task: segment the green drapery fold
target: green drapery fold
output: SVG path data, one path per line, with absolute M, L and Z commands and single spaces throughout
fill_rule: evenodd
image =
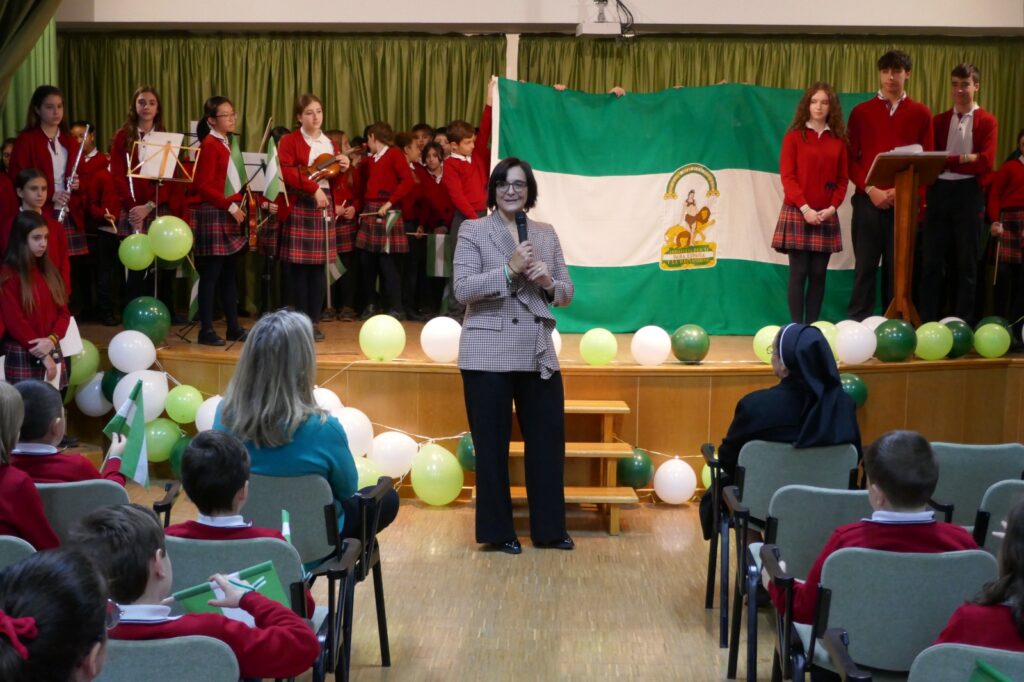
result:
M 840 92 L 872 91 L 878 89 L 877 58 L 890 48 L 905 49 L 915 63 L 908 88 L 909 95 L 927 104 L 936 113 L 950 108 L 949 72 L 960 62 L 973 62 L 983 74 L 978 102 L 999 119 L 999 159 L 1016 147 L 1016 134 L 1024 124 L 1024 102 L 1019 85 L 1024 81 L 1024 41 L 1015 37 L 954 38 L 941 36 L 715 35 L 642 36 L 627 41 L 583 39 L 565 36 L 523 36 L 519 45 L 519 78 L 532 82 L 567 85 L 571 88 L 592 92 L 605 92 L 617 84 L 629 91 L 651 91 L 676 86 L 711 85 L 722 81 L 801 89 L 820 79 L 829 82 Z
M 387 120 L 399 131 L 422 121 L 438 127 L 457 117 L 477 121 L 483 108 L 489 77 L 504 74 L 505 42 L 504 36 L 465 36 L 296 34 L 208 35 L 156 33 L 104 36 L 63 32 L 58 35 L 60 79 L 66 93 L 71 116 L 94 119 L 102 148 L 125 119 L 133 90 L 141 84 L 154 85 L 161 94 L 166 128 L 181 132 L 201 115 L 204 99 L 217 93 L 231 98 L 239 114 L 238 131 L 243 137 L 243 149 L 256 150 L 269 115 L 276 125 L 292 127 L 294 98 L 305 92 L 314 92 L 324 101 L 324 128 L 341 128 L 360 135 L 363 127 L 377 120 Z
M 61 0 L 0 0 L 0 132 L 4 137 L 13 135 L 24 125 L 24 115 L 32 92 L 38 84 L 54 82 L 56 76 L 55 61 L 55 33 L 53 17 Z

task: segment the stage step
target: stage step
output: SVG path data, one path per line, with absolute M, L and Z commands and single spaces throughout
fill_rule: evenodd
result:
M 585 400 L 567 399 L 564 403 L 564 410 L 565 414 L 599 414 L 622 415 L 629 414 L 631 410 L 626 402 L 619 400 Z
M 633 447 L 626 443 L 612 442 L 566 442 L 565 446 L 566 450 L 565 454 L 566 458 L 616 458 L 629 457 L 633 455 Z M 511 441 L 510 446 L 509 456 L 520 457 L 524 456 L 524 443 L 520 441 Z
M 564 489 L 566 503 L 583 504 L 637 504 L 639 500 L 634 489 L 627 487 L 612 487 L 590 486 L 586 487 L 568 486 Z M 513 502 L 525 502 L 527 498 L 525 486 L 511 486 L 511 494 Z

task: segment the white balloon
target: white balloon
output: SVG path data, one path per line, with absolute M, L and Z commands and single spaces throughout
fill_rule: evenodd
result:
M 427 322 L 422 329 L 420 337 L 420 344 L 423 351 L 432 361 L 439 363 L 450 363 L 455 361 L 458 357 L 461 326 L 456 320 L 446 316 L 438 316 Z
M 696 474 L 690 465 L 680 459 L 676 458 L 663 463 L 658 468 L 654 477 L 654 488 L 656 493 L 661 500 L 669 504 L 680 504 L 689 500 L 695 492 L 697 481 Z
M 874 332 L 864 324 L 855 322 L 839 329 L 837 333 L 836 346 L 836 355 L 843 364 L 859 364 L 867 361 L 873 356 L 877 346 L 877 338 Z
M 404 476 L 411 468 L 413 460 L 418 450 L 416 442 L 410 437 L 404 434 L 393 431 L 389 431 L 378 435 L 373 440 L 372 451 L 369 457 L 378 467 L 383 475 L 398 478 Z
M 956 321 L 963 322 L 965 321 L 961 318 L 953 316 L 949 316 L 941 319 L 939 322 L 944 325 L 951 321 Z
M 638 364 L 646 366 L 654 366 L 659 365 L 666 360 L 671 352 L 671 337 L 665 330 L 657 326 L 649 325 L 641 328 L 634 333 L 631 342 L 631 354 Z
M 846 319 L 835 324 L 837 331 L 842 329 L 846 327 L 863 324 L 854 320 Z
M 142 391 L 144 414 L 144 421 L 148 423 L 159 416 L 163 412 L 168 390 L 167 376 L 162 372 L 150 370 L 138 370 L 129 373 L 118 382 L 113 393 L 113 404 L 118 410 L 127 401 L 133 388 L 140 379 L 143 383 Z
M 560 357 L 560 355 L 562 348 L 562 342 L 561 337 L 557 329 L 553 329 L 551 333 L 552 344 L 553 344 L 556 355 L 556 357 Z
M 374 437 L 373 428 L 369 418 L 361 411 L 351 406 L 330 411 L 332 415 L 337 418 L 346 434 L 350 450 L 353 456 L 358 457 L 368 454 L 373 445 Z
M 328 411 L 332 411 L 343 407 L 342 402 L 335 392 L 326 388 L 315 386 L 313 392 L 314 400 L 318 406 Z
M 156 360 L 156 350 L 152 341 L 144 333 L 133 330 L 127 330 L 119 333 L 112 338 L 108 347 L 108 356 L 112 365 L 117 369 L 126 373 L 149 369 Z
M 877 315 L 869 317 L 862 321 L 862 324 L 872 331 L 875 331 L 875 329 L 889 318 L 882 316 Z
M 223 399 L 219 394 L 204 401 L 200 406 L 197 411 L 195 419 L 195 424 L 198 432 L 201 432 L 212 429 L 214 422 L 217 408 Z
M 102 385 L 103 372 L 98 372 L 83 385 L 77 389 L 74 400 L 81 412 L 90 417 L 100 417 L 111 410 L 112 404 L 107 400 L 102 391 Z

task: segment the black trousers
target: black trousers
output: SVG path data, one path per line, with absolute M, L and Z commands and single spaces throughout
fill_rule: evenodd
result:
M 117 302 L 119 297 L 121 281 L 117 274 L 123 267 L 119 261 L 117 253 L 120 241 L 116 234 L 98 230 L 94 237 L 90 241 L 90 249 L 94 256 L 95 268 L 95 313 L 101 319 L 113 315 L 118 307 Z
M 94 316 L 92 291 L 93 275 L 93 254 L 88 254 L 69 257 L 72 294 L 69 304 L 69 308 L 72 315 L 85 319 Z
M 952 314 L 970 323 L 974 320 L 979 235 L 982 225 L 982 213 L 984 205 L 984 194 L 975 179 L 945 180 L 940 179 L 927 190 L 927 210 L 923 235 L 923 255 L 920 309 L 922 321 L 938 320 L 946 309 L 943 302 L 947 282 L 952 280 L 955 292 L 952 298 Z
M 357 252 L 353 250 L 337 254 L 345 270 L 342 276 L 332 284 L 332 303 L 334 308 L 338 310 L 345 308 L 355 308 L 356 291 L 358 286 L 358 261 Z
M 175 270 L 161 270 L 157 275 L 156 271 L 157 267 L 155 263 L 151 268 L 141 271 L 128 270 L 125 288 L 124 305 L 141 296 L 154 296 L 154 290 L 153 277 L 157 277 L 156 290 L 156 297 L 165 304 L 173 316 L 175 312 L 173 290 L 175 275 Z
M 214 298 L 218 288 L 221 295 L 221 303 L 227 323 L 228 332 L 233 332 L 239 329 L 238 316 L 238 300 L 236 274 L 239 252 L 226 256 L 196 256 L 196 264 L 199 276 L 198 289 L 198 313 L 202 332 L 213 332 L 213 322 Z
M 324 265 L 287 263 L 286 270 L 291 304 L 296 311 L 304 313 L 309 317 L 315 327 L 319 322 L 326 293 L 326 273 Z
M 803 324 L 811 324 L 819 319 L 824 296 L 827 268 L 831 253 L 799 250 L 788 253 L 790 269 L 788 285 L 788 305 L 792 322 Z
M 359 503 L 356 497 L 352 496 L 340 503 L 344 512 L 343 524 L 340 530 L 342 538 L 360 538 L 361 534 L 359 511 Z M 388 527 L 395 519 L 399 510 L 400 502 L 398 492 L 392 489 L 380 501 L 380 516 L 378 526 L 378 533 Z M 368 492 L 372 487 L 363 488 L 360 492 Z
M 884 310 L 892 299 L 892 279 L 894 244 L 893 239 L 894 209 L 877 209 L 866 194 L 858 193 L 853 196 L 852 239 L 855 258 L 855 280 L 848 308 L 848 318 L 859 321 L 874 315 L 876 302 L 876 280 L 881 258 L 882 278 L 882 306 Z
M 426 265 L 426 236 L 419 237 L 411 236 L 407 237 L 409 244 L 409 252 L 405 255 L 402 277 L 402 302 L 405 310 L 410 313 L 414 313 L 423 308 L 427 286 Z M 407 231 L 415 231 L 417 225 L 410 221 L 405 223 Z
M 399 265 L 399 259 L 403 254 L 387 254 L 360 250 L 360 268 L 368 305 L 374 305 L 388 312 L 403 312 L 401 297 L 401 283 Z M 380 296 L 376 295 L 378 275 L 381 279 Z
M 504 543 L 517 537 L 513 523 L 508 463 L 513 401 L 525 445 L 525 468 L 531 539 L 536 543 L 555 542 L 566 537 L 563 472 L 565 449 L 564 416 L 564 391 L 560 372 L 556 372 L 547 380 L 543 380 L 538 372 L 495 372 L 462 370 L 466 408 L 476 453 L 476 542 L 481 543 Z
M 445 290 L 442 307 L 447 306 L 446 312 L 448 316 L 460 318 L 461 319 L 465 311 L 465 306 L 456 299 L 454 292 L 454 273 L 448 279 Z M 464 215 L 456 208 L 449 233 L 449 236 L 452 241 L 452 253 L 454 254 L 458 241 L 458 235 L 461 224 L 465 221 L 474 218 L 484 217 L 486 214 L 486 210 L 478 211 L 475 216 L 468 217 Z

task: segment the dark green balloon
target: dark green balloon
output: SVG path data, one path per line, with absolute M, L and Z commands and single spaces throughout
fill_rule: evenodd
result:
M 168 334 L 171 324 L 171 316 L 165 304 L 156 298 L 148 296 L 142 296 L 134 299 L 126 305 L 123 314 L 123 325 L 125 329 L 140 331 L 152 340 L 155 345 L 161 344 Z
M 953 337 L 953 345 L 951 350 L 947 357 L 952 358 L 961 357 L 973 349 L 973 332 L 967 324 L 957 320 L 946 322 L 946 326 L 952 331 Z
M 459 463 L 463 469 L 470 472 L 475 471 L 475 448 L 473 443 L 471 434 L 466 433 L 461 438 L 457 447 L 456 456 Z
M 181 480 L 181 464 L 183 455 L 185 450 L 192 441 L 192 437 L 188 436 L 182 436 L 173 446 L 169 457 L 173 478 Z
M 864 405 L 868 397 L 868 391 L 866 386 L 862 379 L 857 375 L 852 373 L 842 373 L 840 376 L 842 387 L 845 393 L 853 399 L 858 408 Z
M 127 374 L 115 368 L 113 368 L 105 371 L 101 383 L 101 391 L 108 402 L 112 402 L 114 391 L 118 383 Z
M 875 331 L 877 339 L 876 357 L 885 362 L 899 362 L 908 359 L 914 352 L 917 340 L 915 331 L 912 325 L 904 320 L 896 319 L 890 319 L 878 326 Z
M 184 262 L 185 258 L 178 259 L 173 261 L 169 261 L 158 257 L 155 260 L 159 269 L 164 270 L 176 270 L 178 266 Z
M 653 472 L 653 466 L 649 454 L 636 447 L 632 456 L 618 459 L 617 466 L 617 478 L 618 484 L 635 488 L 639 488 L 647 484 Z
M 689 364 L 697 364 L 706 357 L 710 347 L 710 339 L 705 330 L 698 325 L 692 324 L 687 324 L 680 327 L 672 334 L 671 339 L 672 352 L 679 361 Z
M 1010 326 L 1010 322 L 1006 318 L 999 316 L 989 316 L 982 319 L 975 325 L 974 330 L 975 332 L 983 326 L 992 323 L 1001 325 L 1009 330 Z

